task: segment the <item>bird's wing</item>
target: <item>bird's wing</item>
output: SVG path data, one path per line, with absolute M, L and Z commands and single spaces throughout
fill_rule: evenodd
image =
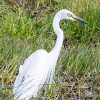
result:
M 19 71 L 19 73 L 15 81 L 14 86 L 13 93 L 18 95 L 23 94 L 23 97 L 28 95 L 32 95 L 35 97 L 37 94 L 38 89 L 44 85 L 41 84 L 44 84 L 46 80 L 48 75 L 49 68 L 48 64 L 49 65 L 47 61 L 49 60 L 48 55 L 49 54 L 45 51 L 41 50 L 39 52 L 39 50 L 35 52 L 28 57 L 25 61 L 23 65 L 24 66 L 20 66 Z M 34 92 L 34 95 L 33 94 Z

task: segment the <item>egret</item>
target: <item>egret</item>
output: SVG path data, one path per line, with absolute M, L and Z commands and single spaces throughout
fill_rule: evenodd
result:
M 53 27 L 55 34 L 56 32 L 57 38 L 57 39 L 53 49 L 48 53 L 47 51 L 41 49 L 36 51 L 30 55 L 26 60 L 25 58 L 24 64 L 20 66 L 18 75 L 14 83 L 13 89 L 14 99 L 17 100 L 29 100 L 29 98 L 34 97 L 36 97 L 38 92 L 43 86 L 45 84 L 51 84 L 53 79 L 54 74 L 57 61 L 57 60 L 59 56 L 60 52 L 63 42 L 64 36 L 63 32 L 59 26 L 59 22 L 62 20 L 67 19 L 65 20 L 79 21 L 83 23 L 85 23 L 87 24 L 88 22 L 76 16 L 71 12 L 68 10 L 63 9 L 56 13 L 55 17 L 54 15 L 53 23 Z

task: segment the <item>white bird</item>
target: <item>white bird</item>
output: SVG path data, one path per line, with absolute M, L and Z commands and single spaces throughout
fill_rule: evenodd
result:
M 19 73 L 15 81 L 13 88 L 14 99 L 17 100 L 29 100 L 29 98 L 34 97 L 36 97 L 38 92 L 43 86 L 45 84 L 51 84 L 53 79 L 53 77 L 55 70 L 56 65 L 58 57 L 59 57 L 60 52 L 63 42 L 64 36 L 63 32 L 59 26 L 59 23 L 60 21 L 65 19 L 75 21 L 79 21 L 85 23 L 89 23 L 84 20 L 80 18 L 79 18 L 76 16 L 71 12 L 67 10 L 63 9 L 56 13 L 56 14 L 53 20 L 53 27 L 55 34 L 56 32 L 57 38 L 54 48 L 48 53 L 47 51 L 41 49 L 36 51 L 29 56 L 24 62 L 24 64 L 20 66 L 19 71 Z

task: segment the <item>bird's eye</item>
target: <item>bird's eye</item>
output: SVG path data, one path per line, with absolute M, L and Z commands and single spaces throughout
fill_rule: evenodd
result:
M 72 15 L 68 13 L 67 15 L 68 17 L 72 17 Z

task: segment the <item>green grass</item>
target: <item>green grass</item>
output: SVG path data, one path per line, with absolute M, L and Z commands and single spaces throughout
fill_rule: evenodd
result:
M 1 98 L 5 96 L 6 97 L 11 99 L 8 100 L 13 100 L 12 93 L 12 88 L 9 88 L 8 85 L 9 83 L 12 87 L 14 81 L 20 65 L 23 64 L 24 60 L 33 52 L 38 49 L 44 49 L 48 51 L 48 52 L 52 49 L 54 45 L 56 40 L 56 36 L 53 31 L 52 25 L 52 21 L 55 14 L 55 13 L 61 9 L 67 9 L 71 11 L 76 15 L 80 17 L 89 22 L 88 26 L 83 24 L 83 23 L 68 21 L 62 21 L 61 20 L 60 25 L 64 32 L 65 37 L 63 45 L 59 59 L 56 68 L 55 76 L 54 80 L 56 80 L 52 85 L 50 90 L 45 90 L 44 97 L 47 95 L 47 100 L 53 99 L 53 96 L 56 97 L 55 94 L 62 100 L 67 97 L 62 93 L 63 87 L 67 84 L 74 82 L 78 82 L 77 92 L 78 90 L 78 96 L 80 95 L 80 91 L 81 91 L 78 87 L 82 85 L 84 84 L 82 83 L 88 83 L 88 80 L 92 80 L 93 86 L 98 86 L 94 81 L 98 82 L 99 84 L 100 70 L 100 17 L 100 1 L 98 0 L 79 0 L 81 1 L 75 0 L 51 0 L 46 2 L 46 0 L 36 1 L 35 0 L 34 8 L 30 2 L 30 9 L 23 8 L 25 7 L 17 8 L 14 6 L 12 7 L 11 5 L 7 4 L 1 0 L 0 3 L 0 84 L 2 88 L 1 90 L 0 88 L 0 96 Z M 69 82 L 67 81 L 68 82 L 59 81 L 60 78 L 64 80 L 66 75 L 66 77 L 71 76 L 75 78 Z M 74 89 L 69 89 L 69 85 L 68 87 L 67 86 L 69 92 L 75 93 Z M 58 86 L 58 90 L 56 92 L 55 90 Z M 28 12 L 29 9 L 30 15 Z M 57 82 L 58 79 L 59 82 Z M 63 92 L 66 93 L 66 91 Z

